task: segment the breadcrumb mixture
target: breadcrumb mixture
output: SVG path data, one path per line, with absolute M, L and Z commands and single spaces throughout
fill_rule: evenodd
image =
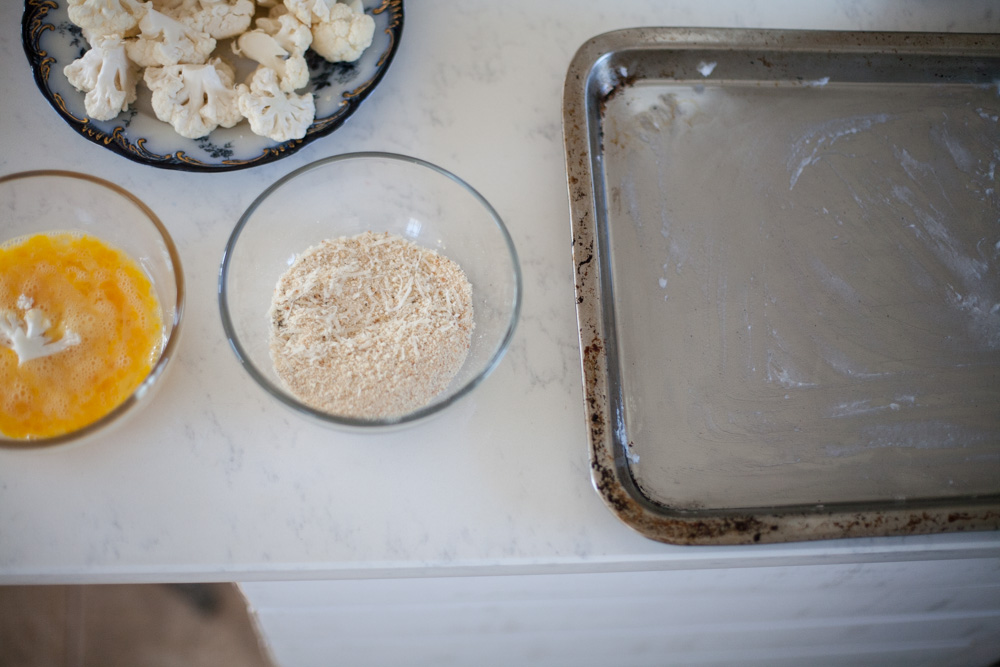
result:
M 291 393 L 311 407 L 328 413 L 359 418 L 381 418 L 401 416 L 425 405 L 446 388 L 467 357 L 474 325 L 471 286 L 460 266 L 449 259 L 394 234 L 366 232 L 355 237 L 326 240 L 306 250 L 281 277 L 276 286 L 269 315 L 271 323 L 270 353 L 276 372 Z

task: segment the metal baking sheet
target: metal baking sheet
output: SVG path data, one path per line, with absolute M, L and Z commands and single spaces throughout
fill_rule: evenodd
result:
M 680 544 L 727 544 L 1000 529 L 1000 39 L 997 35 L 976 35 L 667 29 L 634 29 L 605 34 L 584 44 L 571 63 L 564 88 L 564 130 L 573 231 L 573 256 L 593 482 L 607 504 L 623 521 L 651 539 Z

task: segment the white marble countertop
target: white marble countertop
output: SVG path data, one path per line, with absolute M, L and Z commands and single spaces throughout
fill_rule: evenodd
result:
M 232 173 L 201 175 L 161 170 L 132 163 L 76 135 L 45 102 L 33 82 L 20 45 L 20 2 L 0 4 L 0 66 L 4 93 L 0 99 L 0 174 L 43 167 L 93 172 L 138 194 L 170 228 L 182 254 L 189 293 L 179 358 L 152 407 L 106 437 L 78 448 L 38 452 L 0 451 L 0 583 L 230 580 L 650 569 L 770 563 L 777 564 L 1000 556 L 1000 533 L 983 533 L 726 548 L 684 548 L 649 542 L 612 517 L 590 484 L 573 294 L 568 204 L 561 130 L 561 84 L 572 55 L 586 39 L 612 29 L 642 25 L 936 31 L 1000 32 L 1000 10 L 992 0 L 865 2 L 849 0 L 779 1 L 623 0 L 615 3 L 568 0 L 452 3 L 441 0 L 409 0 L 401 48 L 386 77 L 354 117 L 335 133 L 272 165 Z M 386 436 L 347 435 L 307 423 L 274 402 L 245 375 L 225 342 L 216 300 L 217 271 L 223 247 L 240 213 L 266 186 L 295 168 L 321 157 L 359 150 L 395 151 L 428 160 L 462 176 L 490 200 L 508 225 L 522 258 L 526 287 L 522 321 L 501 367 L 469 399 L 429 423 Z

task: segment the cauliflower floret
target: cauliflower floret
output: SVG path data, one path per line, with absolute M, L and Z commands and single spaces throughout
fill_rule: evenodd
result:
M 147 68 L 144 73 L 145 82 L 152 92 L 152 105 L 157 118 L 172 125 L 177 133 L 188 138 L 198 138 L 206 135 L 219 126 L 233 128 L 242 118 L 237 100 L 233 68 L 219 58 L 214 58 L 204 65 L 185 64 Z
M 100 37 L 111 35 L 127 36 L 135 33 L 138 24 L 148 7 L 148 3 L 141 0 L 69 0 L 67 9 L 70 20 L 81 28 L 91 44 Z
M 245 33 L 232 43 L 232 49 L 236 55 L 247 57 L 276 72 L 278 76 L 279 86 L 282 92 L 291 92 L 306 85 L 309 80 L 309 69 L 303 54 L 292 54 L 283 48 L 276 38 L 261 30 L 257 29 Z
M 272 8 L 267 17 L 261 17 L 256 20 L 256 28 L 261 30 L 274 37 L 277 41 L 287 52 L 297 55 L 304 55 L 311 44 L 313 37 L 309 26 L 303 23 L 292 14 L 290 14 L 285 6 L 279 4 Z
M 85 107 L 88 114 L 93 120 L 110 120 L 126 109 L 136 98 L 136 87 L 138 79 L 138 70 L 127 58 L 122 38 L 118 35 L 111 35 L 95 39 L 93 47 L 80 58 L 67 65 L 63 70 L 70 84 L 79 90 L 85 92 Z
M 372 43 L 375 27 L 375 23 L 373 18 L 345 4 L 337 3 L 330 10 L 330 19 L 312 24 L 313 39 L 311 48 L 328 61 L 335 62 L 344 61 L 351 62 L 357 60 L 368 46 Z
M 218 40 L 234 37 L 249 29 L 255 10 L 254 0 L 186 0 L 182 2 L 175 0 L 167 0 L 162 11 L 176 19 Z
M 362 0 L 338 0 L 339 3 L 345 4 L 352 9 L 355 13 L 364 13 L 364 8 Z
M 216 46 L 216 40 L 204 33 L 150 7 L 139 23 L 140 35 L 126 43 L 127 55 L 141 67 L 169 66 L 182 63 L 187 64 L 201 64 L 206 62 Z
M 311 93 L 301 94 L 281 92 L 277 74 L 273 69 L 261 66 L 252 75 L 249 86 L 243 84 L 237 85 L 239 110 L 243 116 L 247 118 L 254 133 L 281 142 L 304 137 L 315 116 L 315 104 Z
M 182 17 L 192 14 L 200 8 L 197 0 L 148 0 L 154 9 L 180 21 Z
M 337 4 L 337 0 L 284 0 L 284 4 L 288 11 L 298 18 L 303 24 L 310 25 L 324 21 L 330 20 L 331 9 Z

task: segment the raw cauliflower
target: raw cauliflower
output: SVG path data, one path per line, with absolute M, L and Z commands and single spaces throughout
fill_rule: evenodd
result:
M 110 120 L 136 100 L 136 83 L 141 77 L 151 91 L 155 115 L 187 139 L 205 136 L 217 127 L 232 127 L 246 117 L 253 132 L 279 142 L 304 137 L 316 116 L 313 93 L 294 93 L 309 84 L 310 73 L 304 55 L 311 46 L 317 54 L 332 62 L 356 60 L 373 41 L 375 20 L 365 14 L 361 0 L 124 0 L 67 0 L 69 16 L 93 47 L 63 70 L 70 83 L 85 94 L 86 111 L 93 120 Z M 233 68 L 217 57 L 218 41 L 232 39 L 232 51 L 260 64 L 243 85 L 235 86 Z M 256 25 L 250 29 L 256 13 Z
M 332 8 L 337 4 L 337 0 L 284 0 L 284 4 L 288 11 L 304 24 L 312 26 L 317 23 L 330 20 Z
M 116 35 L 95 38 L 93 46 L 80 58 L 67 65 L 63 70 L 70 84 L 79 90 L 85 92 L 85 107 L 88 114 L 93 120 L 110 120 L 123 111 L 136 99 L 136 87 L 138 79 L 138 70 L 127 57 L 122 38 Z
M 311 44 L 313 37 L 309 26 L 303 23 L 290 13 L 284 5 L 279 4 L 271 8 L 267 16 L 258 18 L 255 25 L 259 29 L 274 37 L 282 47 L 291 54 L 304 55 Z
M 234 71 L 228 64 L 217 58 L 213 58 L 206 64 L 181 64 L 164 67 L 149 67 L 144 72 L 144 81 L 152 92 L 152 105 L 157 118 L 168 123 L 182 136 L 193 139 L 205 136 L 217 127 L 233 127 L 242 119 L 234 86 Z
M 91 43 L 98 38 L 110 35 L 126 36 L 134 34 L 140 20 L 150 5 L 142 0 L 69 0 L 67 8 L 69 18 L 75 24 L 82 28 Z
M 204 33 L 150 7 L 139 23 L 140 35 L 126 43 L 127 54 L 131 60 L 141 67 L 151 67 L 181 64 L 201 64 L 207 61 L 216 45 L 216 40 Z
M 280 44 L 276 38 L 260 29 L 245 32 L 233 43 L 232 48 L 235 54 L 252 59 L 262 66 L 272 69 L 277 73 L 280 89 L 284 92 L 292 92 L 306 85 L 309 80 L 309 69 L 303 53 L 290 53 Z
M 154 7 L 160 11 L 218 40 L 235 37 L 249 29 L 255 10 L 254 0 L 152 0 Z
M 197 4 L 198 0 L 148 0 L 154 9 L 158 11 L 174 18 L 178 18 L 191 14 L 198 8 Z
M 366 48 L 372 43 L 375 27 L 374 19 L 358 9 L 359 3 L 353 8 L 344 3 L 337 3 L 330 8 L 329 19 L 312 24 L 312 49 L 328 61 L 335 62 L 343 61 L 352 62 L 358 59 Z
M 249 122 L 253 133 L 281 142 L 304 137 L 315 116 L 315 105 L 312 93 L 300 95 L 293 92 L 285 93 L 280 88 L 277 73 L 272 69 L 261 66 L 252 75 L 249 85 L 243 84 L 237 85 L 239 111 Z

